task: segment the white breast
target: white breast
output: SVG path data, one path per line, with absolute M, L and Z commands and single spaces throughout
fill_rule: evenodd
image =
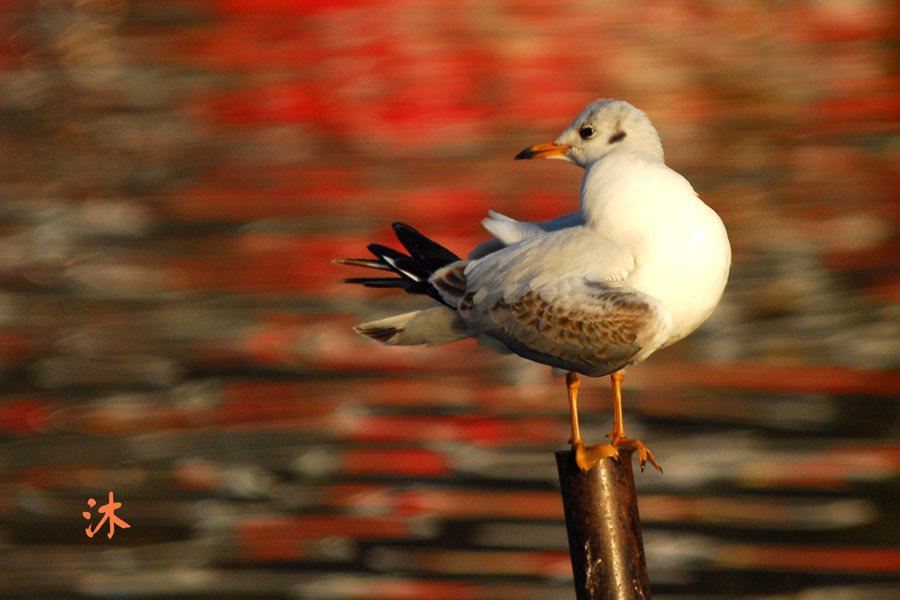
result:
M 665 345 L 671 344 L 689 334 L 708 318 L 717 305 L 724 290 L 730 268 L 731 252 L 725 228 L 717 214 L 700 200 L 686 179 L 659 162 L 622 154 L 606 158 L 586 173 L 582 191 L 583 208 L 589 226 L 607 235 L 633 252 L 635 268 L 624 283 L 661 301 L 670 312 L 673 325 L 672 332 Z

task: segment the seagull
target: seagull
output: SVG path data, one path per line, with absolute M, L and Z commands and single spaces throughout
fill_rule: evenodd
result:
M 409 293 L 429 296 L 434 302 L 423 309 L 357 325 L 354 331 L 387 345 L 437 345 L 472 337 L 489 346 L 552 367 L 556 373 L 565 373 L 571 423 L 571 442 L 579 468 L 589 470 L 605 458 L 617 460 L 621 448 L 637 451 L 642 471 L 646 463 L 663 472 L 650 450 L 639 440 L 625 436 L 621 391 L 625 368 L 642 362 L 657 350 L 670 345 L 690 334 L 711 315 L 723 294 L 731 264 L 731 249 L 723 222 L 699 197 L 685 177 L 666 166 L 660 137 L 646 114 L 625 101 L 602 99 L 589 104 L 555 141 L 532 145 L 514 158 L 563 160 L 585 169 L 578 211 L 544 222 L 523 222 L 492 211 L 481 223 L 493 238 L 475 247 L 465 260 L 404 223 L 393 223 L 393 231 L 406 253 L 375 243 L 367 247 L 375 258 L 339 259 L 334 262 L 389 272 L 389 276 L 349 278 L 341 281 L 377 288 L 399 288 Z M 607 444 L 585 445 L 580 434 L 577 406 L 580 375 L 594 377 L 610 375 L 614 399 L 614 424 Z

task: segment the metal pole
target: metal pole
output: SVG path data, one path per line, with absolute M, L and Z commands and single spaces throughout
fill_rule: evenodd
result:
M 618 461 L 605 459 L 589 471 L 583 471 L 576 465 L 573 451 L 557 451 L 556 456 L 575 584 L 577 600 L 647 600 L 651 598 L 642 540 L 630 450 L 621 447 Z

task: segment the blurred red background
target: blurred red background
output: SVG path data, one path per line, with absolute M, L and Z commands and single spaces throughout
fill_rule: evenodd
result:
M 211 0 L 13 0 L 0 7 L 0 448 L 0 593 L 7 597 L 362 598 L 544 599 L 571 596 L 571 576 L 553 458 L 568 436 L 564 386 L 546 368 L 492 354 L 468 342 L 435 348 L 383 348 L 352 333 L 352 324 L 420 304 L 417 299 L 334 283 L 357 272 L 330 264 L 330 258 L 362 255 L 367 242 L 391 243 L 390 222 L 407 221 L 461 255 L 487 237 L 479 223 L 489 208 L 529 221 L 575 210 L 581 171 L 561 163 L 512 161 L 519 149 L 555 138 L 586 104 L 600 97 L 623 98 L 647 112 L 661 134 L 669 165 L 684 174 L 727 224 L 734 251 L 733 275 L 719 310 L 699 332 L 629 372 L 624 393 L 629 431 L 647 441 L 666 470 L 637 477 L 650 574 L 656 598 L 890 598 L 900 595 L 900 526 L 896 511 L 900 462 L 900 59 L 900 14 L 895 3 L 876 0 L 753 2 L 523 2 Z M 112 490 L 131 529 L 88 539 L 80 512 Z M 611 425 L 608 383 L 590 379 L 582 390 L 585 437 L 598 440 Z

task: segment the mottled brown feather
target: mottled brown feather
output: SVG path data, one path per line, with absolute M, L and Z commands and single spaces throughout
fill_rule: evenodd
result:
M 626 363 L 642 349 L 637 341 L 641 332 L 653 319 L 653 307 L 638 294 L 626 291 L 612 290 L 606 285 L 588 285 L 597 291 L 590 302 L 581 307 L 561 306 L 545 301 L 537 291 L 529 291 L 514 299 L 497 301 L 489 308 L 491 318 L 502 327 L 505 334 L 537 351 L 573 362 L 599 366 L 615 362 Z

